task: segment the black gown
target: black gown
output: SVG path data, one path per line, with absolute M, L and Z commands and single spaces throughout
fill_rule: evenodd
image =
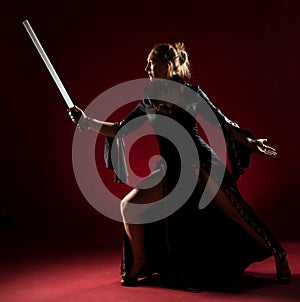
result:
M 234 139 L 232 131 L 233 126 L 244 135 L 253 138 L 252 134 L 246 130 L 238 128 L 217 109 L 199 87 L 183 83 L 184 89 L 191 89 L 197 94 L 199 105 L 193 106 L 186 111 L 181 108 L 177 108 L 174 113 L 168 115 L 185 128 L 192 138 L 198 151 L 201 162 L 200 169 L 208 173 L 213 165 L 223 165 L 215 153 L 205 141 L 199 136 L 196 119 L 188 111 L 200 112 L 202 102 L 208 104 L 218 118 L 219 124 L 226 140 L 228 155 L 231 167 L 231 172 L 225 167 L 225 173 L 221 188 L 236 211 L 255 231 L 265 242 L 265 247 L 258 243 L 238 224 L 216 206 L 213 201 L 203 209 L 199 210 L 198 205 L 205 184 L 200 175 L 198 184 L 188 200 L 181 208 L 166 218 L 159 221 L 145 224 L 145 250 L 147 258 L 147 273 L 158 273 L 165 284 L 172 287 L 183 288 L 203 289 L 226 284 L 240 277 L 248 266 L 253 263 L 264 260 L 274 254 L 284 255 L 285 251 L 277 240 L 244 200 L 239 192 L 236 182 L 244 171 L 250 164 L 250 156 L 252 151 Z M 165 161 L 167 168 L 167 172 L 163 180 L 164 192 L 167 196 L 176 184 L 180 173 L 180 158 L 175 146 L 168 140 L 158 134 L 157 139 L 160 152 Z M 119 125 L 123 135 L 132 132 L 145 121 L 149 120 L 154 130 L 158 126 L 155 119 L 149 119 L 149 114 L 166 114 L 155 110 L 155 102 L 146 96 L 136 107 Z M 132 254 L 128 238 L 124 230 L 123 253 L 121 265 L 121 275 L 129 273 L 132 263 Z M 107 137 L 105 155 L 107 166 L 111 168 L 110 156 L 112 139 Z M 126 129 L 128 123 L 138 117 L 145 117 L 135 127 Z

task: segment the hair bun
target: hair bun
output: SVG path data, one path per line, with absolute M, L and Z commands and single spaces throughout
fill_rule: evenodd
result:
M 174 44 L 174 48 L 175 48 L 178 54 L 179 58 L 180 65 L 183 65 L 187 60 L 187 52 L 186 52 L 184 43 L 178 42 Z

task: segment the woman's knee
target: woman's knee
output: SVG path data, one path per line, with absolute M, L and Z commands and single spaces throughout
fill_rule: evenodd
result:
M 124 223 L 135 224 L 139 224 L 143 223 L 143 215 L 145 211 L 144 205 L 140 204 L 135 204 L 131 202 L 126 199 L 123 199 L 120 204 L 121 216 L 122 214 L 123 221 Z
M 130 209 L 129 211 L 130 205 L 136 203 L 137 195 L 138 191 L 135 189 L 134 189 L 123 198 L 120 203 L 120 207 L 121 213 L 123 217 L 123 218 L 129 215 Z

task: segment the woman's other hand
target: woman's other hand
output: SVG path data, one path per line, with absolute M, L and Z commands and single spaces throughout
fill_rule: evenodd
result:
M 247 138 L 248 140 L 252 145 L 255 150 L 260 153 L 265 155 L 272 156 L 276 156 L 277 154 L 276 150 L 272 147 L 265 144 L 267 141 L 267 139 L 258 139 L 254 140 L 254 139 Z

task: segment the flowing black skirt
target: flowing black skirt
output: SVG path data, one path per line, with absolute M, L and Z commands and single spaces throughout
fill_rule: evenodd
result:
M 145 224 L 145 250 L 147 258 L 147 268 L 144 273 L 145 276 L 156 272 L 160 277 L 162 284 L 172 287 L 201 290 L 217 286 L 223 286 L 241 277 L 248 266 L 255 262 L 264 260 L 271 256 L 274 245 L 279 251 L 282 247 L 274 238 L 271 233 L 243 199 L 239 193 L 235 183 L 228 184 L 224 182 L 221 188 L 228 195 L 228 200 L 245 221 L 264 236 L 267 246 L 263 246 L 254 240 L 239 224 L 235 222 L 227 215 L 212 201 L 206 208 L 199 210 L 198 205 L 203 188 L 201 184 L 197 187 L 187 202 L 178 210 L 167 218 L 157 222 Z M 132 254 L 128 238 L 124 230 L 123 253 L 121 265 L 121 274 L 129 273 L 132 263 Z M 268 250 L 267 242 L 271 243 Z

